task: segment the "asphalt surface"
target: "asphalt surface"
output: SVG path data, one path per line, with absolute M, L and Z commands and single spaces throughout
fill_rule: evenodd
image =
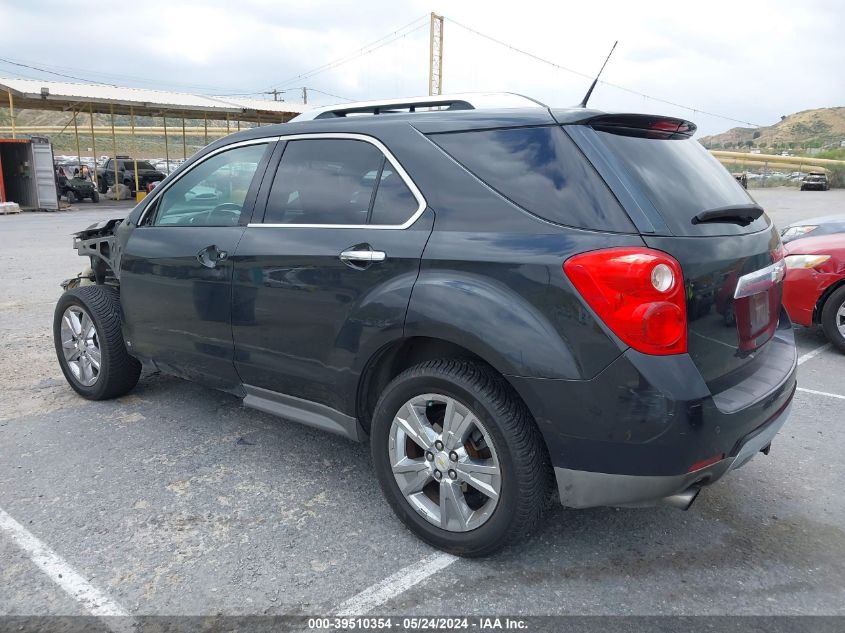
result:
M 60 557 L 92 585 L 134 615 L 269 614 L 316 614 L 330 612 L 392 574 L 406 575 L 435 551 L 418 541 L 395 520 L 373 477 L 367 447 L 241 407 L 239 399 L 163 375 L 145 376 L 130 396 L 96 404 L 77 397 L 65 383 L 54 356 L 50 323 L 61 280 L 77 273 L 85 264 L 71 248 L 70 233 L 96 220 L 123 215 L 127 208 L 78 202 L 71 211 L 0 217 L 2 288 L 0 296 L 0 376 L 0 508 Z M 407 590 L 391 592 L 373 612 L 401 614 L 759 614 L 845 614 L 845 434 L 845 399 L 798 392 L 790 421 L 775 441 L 768 457 L 762 455 L 702 493 L 689 513 L 667 508 L 555 510 L 534 537 L 488 559 L 446 561 L 443 568 Z M 86 614 L 86 610 L 36 565 L 28 553 L 0 530 L 0 614 Z M 799 218 L 845 210 L 845 191 L 809 192 L 781 189 L 752 191 L 780 225 Z M 800 365 L 800 387 L 845 396 L 845 356 L 828 349 Z M 797 329 L 800 355 L 826 343 L 818 331 Z

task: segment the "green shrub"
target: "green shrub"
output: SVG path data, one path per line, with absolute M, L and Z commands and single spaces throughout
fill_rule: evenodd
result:
M 841 166 L 837 166 L 835 167 L 828 167 L 828 179 L 832 188 L 845 188 L 845 167 Z

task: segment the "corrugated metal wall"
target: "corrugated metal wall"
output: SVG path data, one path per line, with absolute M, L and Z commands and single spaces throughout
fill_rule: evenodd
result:
M 37 206 L 42 209 L 56 210 L 59 208 L 57 195 L 52 147 L 47 139 L 33 137 L 31 146 L 32 160 L 32 169 L 35 185 L 37 201 Z

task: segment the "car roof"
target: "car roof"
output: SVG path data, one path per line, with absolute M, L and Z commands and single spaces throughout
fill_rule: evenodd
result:
M 557 109 L 551 110 L 544 107 L 523 108 L 452 110 L 349 116 L 299 121 L 263 126 L 240 131 L 225 138 L 235 141 L 267 136 L 322 132 L 334 132 L 365 133 L 378 130 L 384 126 L 409 125 L 427 132 L 452 129 L 476 129 L 573 123 L 584 121 L 606 113 L 597 110 L 578 108 Z
M 411 127 L 424 134 L 519 127 L 577 124 L 585 124 L 595 119 L 605 117 L 627 121 L 644 119 L 669 120 L 688 127 L 691 135 L 696 129 L 695 124 L 685 120 L 670 116 L 637 113 L 611 112 L 577 107 L 563 108 L 529 107 L 521 108 L 450 110 L 331 117 L 261 126 L 235 132 L 209 145 L 208 150 L 246 140 L 298 134 L 331 133 L 353 133 L 378 137 L 379 133 L 402 127 Z
M 819 225 L 829 224 L 833 223 L 838 224 L 845 224 L 845 215 L 828 215 L 830 216 L 825 216 L 803 219 L 790 223 L 786 228 L 798 226 Z

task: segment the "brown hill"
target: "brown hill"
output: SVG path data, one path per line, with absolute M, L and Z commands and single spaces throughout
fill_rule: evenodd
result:
M 708 149 L 730 149 L 746 147 L 753 147 L 777 149 L 795 149 L 839 147 L 841 142 L 845 140 L 845 107 L 836 107 L 807 110 L 787 115 L 774 125 L 757 128 L 736 127 L 720 134 L 702 137 L 698 140 Z
M 76 154 L 76 145 L 72 114 L 68 112 L 21 110 L 16 112 L 16 124 L 20 126 L 60 126 L 64 128 L 62 132 L 49 134 L 55 154 Z M 135 143 L 140 157 L 165 157 L 164 136 L 142 135 L 137 137 Z M 181 119 L 168 117 L 168 126 L 172 126 L 172 135 L 168 142 L 171 158 L 182 158 Z M 92 145 L 89 130 L 89 114 L 79 113 L 77 120 L 82 155 L 91 154 L 86 149 Z M 205 145 L 204 135 L 187 135 L 186 142 L 187 155 L 191 155 Z M 96 145 L 97 155 L 112 154 L 111 138 L 98 135 Z M 118 153 L 125 154 L 133 153 L 131 136 L 117 136 Z M 155 126 L 162 126 L 162 118 L 139 117 L 135 121 L 136 127 Z M 94 114 L 94 125 L 107 127 L 112 123 L 109 115 Z M 11 124 L 8 109 L 0 107 L 0 125 L 7 126 Z M 115 126 L 130 126 L 130 117 L 124 115 L 115 115 Z M 226 128 L 226 121 L 207 120 L 208 128 Z M 186 126 L 203 126 L 203 119 L 185 119 Z M 248 127 L 251 125 L 243 122 L 242 127 Z M 219 137 L 214 135 L 209 141 Z

